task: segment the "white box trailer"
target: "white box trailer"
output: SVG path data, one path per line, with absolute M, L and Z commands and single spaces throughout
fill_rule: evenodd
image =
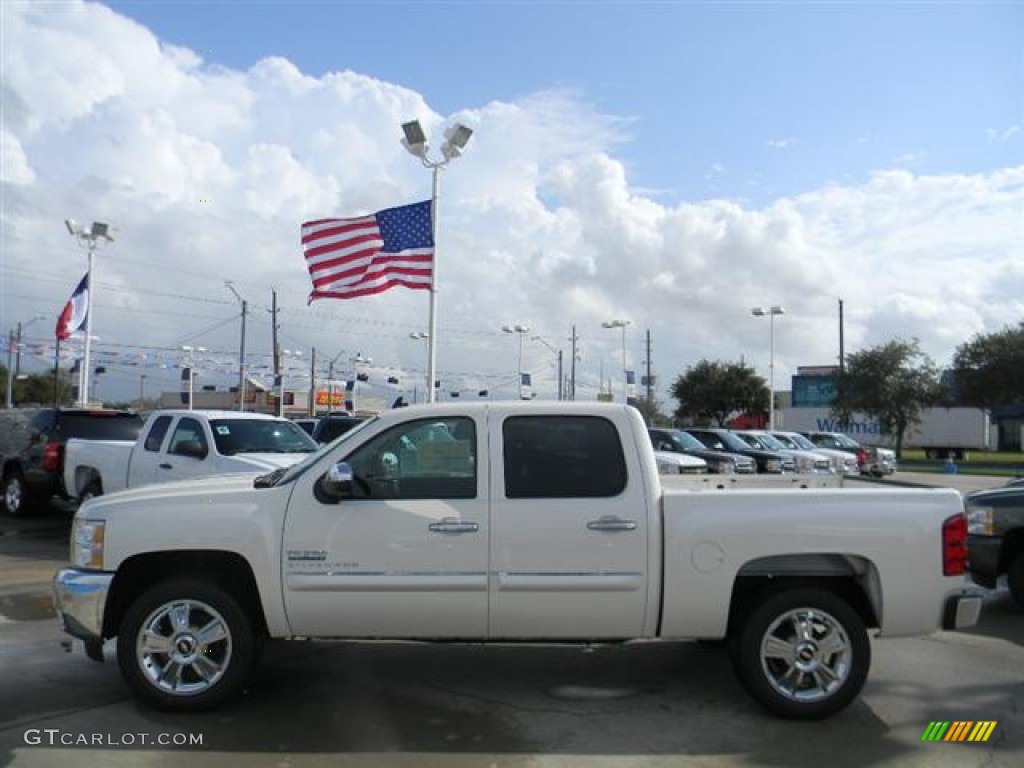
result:
M 958 460 L 965 459 L 971 450 L 993 450 L 997 447 L 996 430 L 992 428 L 989 412 L 983 409 L 960 407 L 947 408 L 937 407 L 923 410 L 920 424 L 911 427 L 904 437 L 903 447 L 923 449 L 927 458 L 936 459 L 951 457 Z M 836 418 L 828 408 L 789 408 L 776 411 L 776 426 L 781 429 L 796 431 L 813 431 L 840 432 L 865 445 L 895 448 L 895 435 L 884 432 L 876 419 L 862 414 L 854 414 L 850 420 L 844 422 Z

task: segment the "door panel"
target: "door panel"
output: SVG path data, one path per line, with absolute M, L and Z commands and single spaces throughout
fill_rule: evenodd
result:
M 495 500 L 492 510 L 492 573 L 489 629 L 492 638 L 622 638 L 643 636 L 647 611 L 649 536 L 646 497 L 636 456 L 623 452 L 621 434 L 612 421 L 591 416 L 555 416 L 493 418 L 491 447 Z
M 478 423 L 470 417 L 444 417 L 368 432 L 358 448 L 344 445 L 296 482 L 286 518 L 282 565 L 286 606 L 293 633 L 314 636 L 459 638 L 482 638 L 487 632 L 487 573 L 489 533 L 487 491 L 488 460 L 477 448 Z M 323 501 L 315 486 L 329 466 L 343 459 L 350 462 L 356 477 L 353 497 L 336 504 Z

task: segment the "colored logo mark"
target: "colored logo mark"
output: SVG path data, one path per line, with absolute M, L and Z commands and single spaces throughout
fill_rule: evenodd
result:
M 921 741 L 974 742 L 987 742 L 996 727 L 998 721 L 931 721 L 921 737 Z

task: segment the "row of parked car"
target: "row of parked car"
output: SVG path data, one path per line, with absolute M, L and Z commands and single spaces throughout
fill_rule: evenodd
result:
M 819 432 L 802 433 L 776 430 L 732 430 L 721 428 L 688 428 L 682 429 L 651 428 L 649 434 L 661 467 L 669 465 L 665 455 L 690 456 L 704 461 L 708 472 L 722 474 L 784 473 L 788 472 L 823 473 L 850 475 L 868 474 L 878 476 L 895 472 L 896 464 L 894 454 L 884 449 L 866 448 L 841 433 Z M 680 473 L 695 471 L 680 466 Z

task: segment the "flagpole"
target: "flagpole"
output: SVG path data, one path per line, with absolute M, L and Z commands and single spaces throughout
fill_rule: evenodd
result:
M 427 397 L 427 403 L 434 403 L 436 399 L 436 379 L 437 295 L 438 255 L 439 251 L 438 242 L 438 209 L 440 193 L 439 177 L 442 165 L 434 165 L 432 169 L 432 204 L 431 208 L 432 224 L 432 236 L 434 244 L 430 294 L 428 328 Z

